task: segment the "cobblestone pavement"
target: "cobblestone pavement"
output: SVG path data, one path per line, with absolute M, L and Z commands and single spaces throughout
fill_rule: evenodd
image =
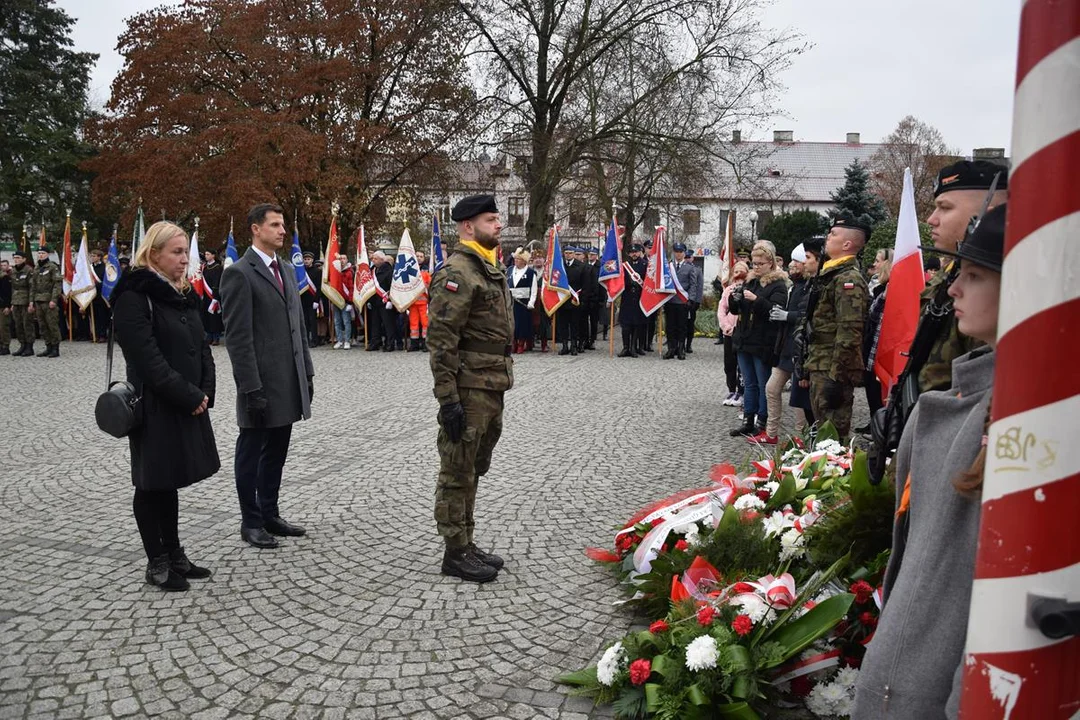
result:
M 216 573 L 185 593 L 166 594 L 143 583 L 145 561 L 132 515 L 126 443 L 106 437 L 93 425 L 92 404 L 103 383 L 104 346 L 64 343 L 60 360 L 0 357 L 4 393 L 0 427 L 0 718 L 160 717 L 165 718 L 583 718 L 605 716 L 586 699 L 569 696 L 552 678 L 593 661 L 605 643 L 627 631 L 636 618 L 611 604 L 622 597 L 609 574 L 582 556 L 585 545 L 609 545 L 613 527 L 651 499 L 701 482 L 714 461 L 747 458 L 749 446 L 726 436 L 738 413 L 719 404 L 724 383 L 720 348 L 703 338 L 687 360 L 611 359 L 597 350 L 575 358 L 530 354 L 516 362 L 516 387 L 507 394 L 505 430 L 479 494 L 477 540 L 509 561 L 496 582 L 479 587 L 439 575 L 441 547 L 431 515 L 437 468 L 435 406 L 425 354 L 314 350 L 317 373 L 313 420 L 296 425 L 282 492 L 283 515 L 309 529 L 308 538 L 289 539 L 277 551 L 259 551 L 242 544 L 233 482 L 234 390 L 225 348 L 215 348 L 219 391 L 212 415 L 224 467 L 217 476 L 181 491 L 181 536 L 190 557 Z

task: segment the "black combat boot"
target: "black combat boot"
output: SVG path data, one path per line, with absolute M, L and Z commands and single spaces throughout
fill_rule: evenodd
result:
M 662 359 L 666 360 L 668 359 L 672 359 L 676 357 L 676 351 L 670 348 L 662 354 Z
M 426 338 L 421 338 L 419 342 L 421 351 L 426 353 L 430 351 L 429 350 L 426 342 Z
M 496 568 L 486 564 L 481 561 L 465 547 L 457 548 L 446 547 L 442 563 L 441 572 L 446 575 L 458 577 L 469 582 L 485 583 L 497 578 L 498 572 Z
M 59 349 L 59 345 L 52 345 L 46 357 L 53 358 L 57 358 L 60 356 Z
M 680 360 L 686 360 L 686 355 L 685 353 L 689 351 L 681 347 L 680 347 L 677 352 L 677 358 Z
M 617 355 L 617 357 L 628 357 L 632 358 L 636 357 L 636 353 L 633 352 L 628 346 L 624 346 L 624 347 Z
M 16 356 L 26 357 L 34 356 L 34 343 L 30 342 L 22 346 Z
M 198 566 L 192 563 L 187 557 L 182 546 L 169 551 L 169 564 L 172 571 L 183 578 L 190 579 L 206 579 L 212 576 L 212 572 L 210 569 Z
M 733 437 L 756 435 L 756 431 L 754 421 L 754 414 L 744 414 L 744 422 L 740 427 L 732 429 L 728 434 Z
M 45 348 L 41 352 L 37 353 L 37 357 L 47 357 L 50 355 L 52 346 L 47 344 Z
M 0 356 L 4 356 L 11 355 L 10 344 L 0 347 Z
M 562 347 L 558 353 L 561 356 L 570 354 L 569 344 L 563 342 Z
M 163 554 L 152 559 L 148 564 L 145 575 L 147 583 L 154 585 L 168 591 L 187 591 L 190 586 L 187 580 L 171 568 L 169 554 Z
M 504 561 L 500 556 L 480 550 L 475 544 L 470 542 L 466 547 L 469 552 L 477 559 L 484 564 L 494 568 L 501 571 L 504 565 Z

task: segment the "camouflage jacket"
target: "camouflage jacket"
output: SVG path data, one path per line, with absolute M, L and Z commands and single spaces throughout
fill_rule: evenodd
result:
M 12 283 L 12 306 L 27 306 L 30 302 L 32 290 L 34 271 L 32 267 L 25 263 L 20 267 L 12 267 L 11 281 Z
M 513 338 L 512 302 L 502 269 L 490 264 L 470 248 L 460 245 L 433 276 L 429 288 L 429 326 L 427 340 L 434 383 L 434 395 L 442 405 L 459 401 L 458 388 L 474 388 L 503 391 L 513 386 L 513 362 L 507 351 Z
M 948 390 L 951 386 L 952 361 L 984 344 L 980 341 L 960 334 L 957 321 L 954 316 L 950 321 L 945 323 L 942 334 L 934 341 L 926 361 L 919 372 L 918 383 L 920 392 L 935 390 Z M 927 310 L 939 288 L 950 276 L 951 264 L 937 273 L 927 284 L 920 297 L 922 317 L 926 315 Z M 949 304 L 951 314 L 951 298 Z
M 62 295 L 63 287 L 63 276 L 60 267 L 50 260 L 38 265 L 33 272 L 33 282 L 31 300 L 35 303 L 47 303 L 51 301 L 59 303 Z
M 814 282 L 807 307 L 806 354 L 802 367 L 805 372 L 822 372 L 832 379 L 853 384 L 861 384 L 863 380 L 864 364 L 862 356 L 862 343 L 869 303 L 869 290 L 857 262 L 852 258 L 822 272 Z

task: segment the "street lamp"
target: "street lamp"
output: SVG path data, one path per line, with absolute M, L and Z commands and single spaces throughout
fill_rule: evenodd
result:
M 749 216 L 751 224 L 751 244 L 753 245 L 756 240 L 756 225 L 759 217 L 757 211 L 752 211 Z

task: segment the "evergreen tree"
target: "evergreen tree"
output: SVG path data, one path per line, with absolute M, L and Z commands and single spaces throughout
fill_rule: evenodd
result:
M 772 241 L 778 254 L 789 260 L 792 250 L 801 243 L 811 237 L 825 234 L 829 228 L 826 218 L 813 210 L 801 209 L 775 216 L 768 225 L 760 234 L 760 239 Z
M 42 218 L 56 226 L 63 224 L 64 207 L 70 207 L 75 217 L 87 218 L 89 214 L 89 177 L 78 165 L 92 154 L 81 136 L 82 127 L 89 114 L 87 95 L 90 69 L 98 56 L 73 51 L 70 35 L 74 20 L 49 0 L 4 0 L 0 18 L 0 232 L 18 233 L 27 216 L 36 224 Z
M 861 218 L 868 221 L 873 227 L 887 218 L 887 212 L 884 202 L 870 190 L 870 175 L 865 165 L 855 158 L 845 170 L 845 183 L 829 196 L 836 206 L 830 217 L 834 218 L 842 216 L 856 219 Z

